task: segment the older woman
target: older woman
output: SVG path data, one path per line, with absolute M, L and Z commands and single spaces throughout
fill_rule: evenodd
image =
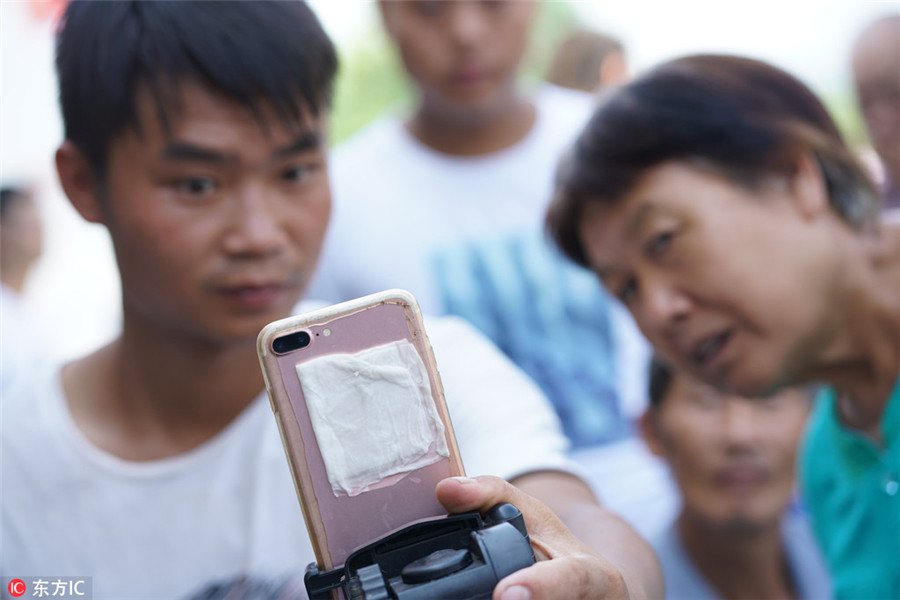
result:
M 595 271 L 606 287 L 624 302 L 649 340 L 670 363 L 720 388 L 742 395 L 765 396 L 793 383 L 828 382 L 811 420 L 802 461 L 802 479 L 816 532 L 835 577 L 835 594 L 843 598 L 900 598 L 900 266 L 900 228 L 879 221 L 875 190 L 817 98 L 801 83 L 780 69 L 749 59 L 719 56 L 695 56 L 668 62 L 612 95 L 597 111 L 560 170 L 558 191 L 547 220 L 557 242 L 570 257 Z

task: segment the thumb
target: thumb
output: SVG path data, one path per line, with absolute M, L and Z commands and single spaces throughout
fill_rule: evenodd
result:
M 585 554 L 581 554 L 537 562 L 532 566 L 518 571 L 508 576 L 499 582 L 494 591 L 493 600 L 577 600 L 628 599 L 625 582 L 620 573 L 608 562 L 597 556 Z

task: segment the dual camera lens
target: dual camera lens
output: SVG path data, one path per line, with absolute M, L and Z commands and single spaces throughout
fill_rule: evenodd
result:
M 284 354 L 307 347 L 310 344 L 311 338 L 309 333 L 305 331 L 299 331 L 276 338 L 272 344 L 273 351 L 279 355 Z

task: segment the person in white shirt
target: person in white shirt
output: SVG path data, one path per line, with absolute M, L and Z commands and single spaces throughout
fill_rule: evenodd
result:
M 589 94 L 545 84 L 529 95 L 521 92 L 518 70 L 528 43 L 535 8 L 533 0 L 489 2 L 379 2 L 386 32 L 395 46 L 418 97 L 411 115 L 385 114 L 338 146 L 332 156 L 334 209 L 312 295 L 330 300 L 345 300 L 396 286 L 412 291 L 426 315 L 444 312 L 433 263 L 437 253 L 464 240 L 540 227 L 545 209 L 552 195 L 555 164 L 588 118 L 594 102 Z M 364 255 L 354 252 L 359 246 L 369 248 Z
M 42 252 L 43 229 L 33 190 L 27 187 L 9 186 L 4 185 L 0 190 L 0 398 L 8 394 L 29 377 L 31 371 L 41 366 L 47 354 L 39 340 L 42 331 L 23 296 L 28 276 Z
M 788 388 L 761 401 L 718 391 L 655 357 L 650 370 L 650 406 L 641 419 L 644 438 L 652 452 L 665 460 L 678 487 L 682 507 L 673 520 L 650 538 L 663 567 L 667 598 L 674 600 L 713 600 L 719 598 L 795 598 L 812 600 L 831 597 L 830 577 L 801 504 L 794 496 L 797 449 L 812 403 L 813 392 L 803 388 Z
M 517 74 L 528 43 L 535 5 L 531 0 L 488 2 L 380 2 L 379 6 L 385 29 L 395 46 L 418 99 L 410 115 L 387 113 L 336 147 L 332 157 L 334 206 L 321 260 L 310 290 L 313 296 L 339 302 L 393 287 L 412 291 L 425 314 L 456 314 L 470 321 L 537 382 L 553 404 L 574 447 L 604 444 L 634 435 L 628 405 L 644 401 L 633 392 L 645 382 L 649 348 L 625 310 L 617 306 L 588 272 L 561 258 L 543 236 L 543 216 L 553 194 L 556 164 L 592 113 L 593 95 L 545 83 L 526 95 Z
M 313 558 L 272 417 L 267 415 L 255 341 L 261 327 L 294 311 L 315 266 L 331 207 L 324 129 L 336 59 L 332 44 L 305 3 L 262 2 L 71 2 L 61 22 L 57 59 L 66 138 L 55 155 L 64 192 L 85 220 L 102 224 L 110 231 L 122 281 L 123 329 L 114 342 L 35 381 L 26 394 L 6 399 L 0 444 L 4 490 L 0 502 L 0 575 L 91 576 L 94 598 L 179 598 L 237 579 L 248 582 L 299 574 Z M 443 480 L 435 492 L 449 511 L 486 510 L 500 501 L 512 502 L 522 510 L 538 557 L 544 560 L 499 582 L 495 598 L 639 597 L 659 595 L 662 583 L 653 552 L 629 527 L 598 504 L 585 483 L 571 473 L 560 454 L 566 446 L 540 396 L 472 330 L 451 321 L 429 325 L 463 454 L 472 474 L 493 473 L 511 477 L 519 489 L 496 477 Z M 513 416 L 504 407 L 504 395 L 519 402 L 524 393 L 528 408 Z
M 900 15 L 893 13 L 877 19 L 860 32 L 854 46 L 852 58 L 853 73 L 856 95 L 869 137 L 876 155 L 877 179 L 883 210 L 900 209 Z

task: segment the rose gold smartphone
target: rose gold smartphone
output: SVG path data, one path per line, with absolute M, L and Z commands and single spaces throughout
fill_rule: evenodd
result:
M 270 398 L 320 571 L 340 567 L 354 550 L 412 522 L 447 515 L 435 497 L 434 486 L 445 477 L 464 475 L 436 364 L 416 301 L 407 291 L 391 290 L 274 322 L 264 328 L 258 338 L 258 353 Z

